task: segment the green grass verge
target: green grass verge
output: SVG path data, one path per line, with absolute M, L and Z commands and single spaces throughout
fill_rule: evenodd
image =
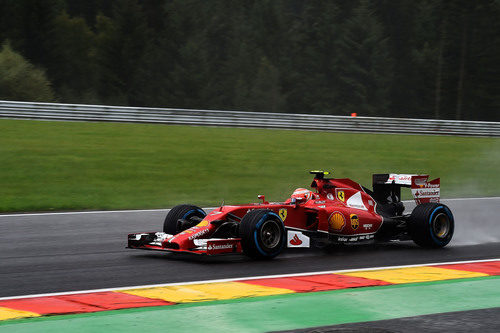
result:
M 500 194 L 498 166 L 500 161 L 500 139 L 440 136 L 394 135 L 202 127 L 139 124 L 29 121 L 0 119 L 0 211 L 161 208 L 189 202 L 204 206 L 218 205 L 224 198 L 226 203 L 241 203 L 255 201 L 258 193 L 273 201 L 283 200 L 296 187 L 308 187 L 312 177 L 306 172 L 312 169 L 332 170 L 334 177 L 354 179 L 370 187 L 372 173 L 394 172 L 409 173 L 430 173 L 431 177 L 441 177 L 443 197 L 495 196 Z

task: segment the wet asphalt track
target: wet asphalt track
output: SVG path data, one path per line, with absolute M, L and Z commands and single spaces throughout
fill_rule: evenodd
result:
M 25 215 L 0 215 L 0 297 L 57 292 L 131 286 L 163 283 L 195 281 L 228 278 L 357 268 L 499 258 L 500 248 L 500 198 L 443 200 L 453 211 L 456 221 L 455 238 L 448 247 L 438 250 L 421 249 L 410 242 L 363 246 L 353 246 L 327 250 L 289 250 L 272 261 L 252 261 L 241 255 L 212 258 L 173 255 L 164 253 L 125 249 L 127 232 L 160 231 L 166 211 L 139 211 Z

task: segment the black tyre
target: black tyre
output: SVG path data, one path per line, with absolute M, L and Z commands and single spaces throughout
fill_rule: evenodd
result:
M 163 231 L 168 234 L 176 234 L 189 228 L 199 223 L 207 214 L 200 208 L 196 206 L 192 205 L 182 204 L 184 205 L 179 205 L 172 208 L 167 215 L 164 222 Z
M 249 211 L 242 219 L 239 230 L 243 252 L 250 257 L 260 259 L 268 259 L 273 258 L 279 254 L 283 249 L 286 242 L 285 238 L 286 236 L 285 229 L 282 221 L 277 214 L 269 210 L 263 209 Z
M 423 247 L 438 248 L 446 246 L 451 241 L 454 231 L 454 219 L 451 211 L 445 204 L 431 203 L 425 203 L 417 206 L 412 212 L 408 222 L 409 232 L 414 242 L 418 245 Z

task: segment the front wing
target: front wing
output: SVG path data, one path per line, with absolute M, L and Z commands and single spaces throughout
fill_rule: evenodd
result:
M 169 252 L 186 253 L 211 256 L 214 255 L 228 254 L 241 253 L 242 251 L 240 238 L 217 239 L 198 239 L 194 240 L 195 246 L 194 248 L 184 249 L 169 247 L 163 247 L 162 244 L 164 240 L 173 236 L 162 232 L 151 232 L 147 233 L 137 233 L 128 235 L 128 244 L 127 248 L 148 250 Z

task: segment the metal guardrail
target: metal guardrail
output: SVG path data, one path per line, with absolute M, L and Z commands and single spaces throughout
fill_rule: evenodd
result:
M 0 101 L 0 118 L 80 121 L 97 121 L 170 124 L 237 127 L 335 131 L 382 133 L 453 135 L 500 137 L 500 122 L 442 120 L 399 118 L 367 117 L 355 117 L 324 115 L 275 113 L 232 111 L 154 108 L 107 106 L 72 104 L 66 104 L 27 102 Z

